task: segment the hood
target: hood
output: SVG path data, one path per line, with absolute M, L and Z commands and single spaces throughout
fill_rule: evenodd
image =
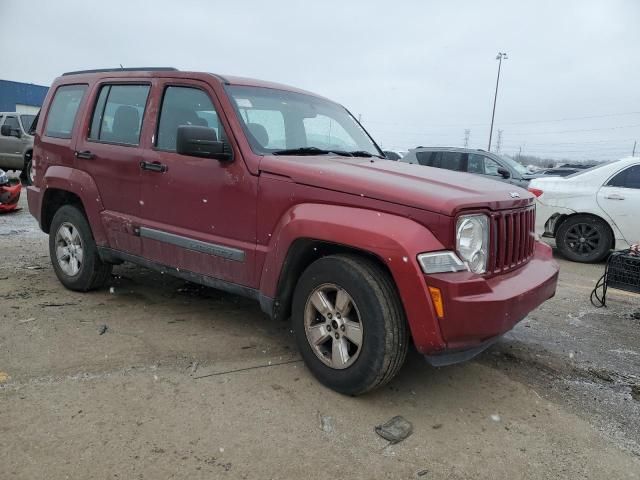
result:
M 499 210 L 523 207 L 533 204 L 534 197 L 524 189 L 502 182 L 484 178 L 476 175 L 417 165 L 374 158 L 361 158 L 321 155 L 319 156 L 263 156 L 260 166 L 261 171 L 287 177 L 299 184 L 352 194 L 357 197 L 366 197 L 435 212 L 451 216 L 464 209 L 483 208 L 493 210 Z

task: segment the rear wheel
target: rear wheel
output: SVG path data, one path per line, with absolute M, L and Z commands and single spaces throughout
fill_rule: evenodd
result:
M 359 395 L 385 384 L 394 377 L 404 362 L 408 345 L 408 333 L 403 309 L 393 284 L 387 273 L 375 263 L 367 259 L 351 255 L 333 255 L 319 259 L 309 266 L 300 279 L 294 294 L 292 314 L 295 336 L 303 358 L 311 371 L 323 384 L 341 393 L 352 395 Z
M 589 215 L 575 215 L 570 217 L 562 223 L 558 229 L 556 236 L 556 243 L 559 250 L 567 259 L 578 262 L 590 263 L 602 261 L 609 253 L 613 245 L 613 237 L 609 225 L 603 220 L 597 217 Z
M 50 256 L 55 273 L 62 284 L 69 289 L 79 291 L 87 291 L 101 287 L 110 276 L 112 265 L 103 262 L 100 258 L 88 223 L 82 211 L 71 205 L 64 205 L 56 212 L 52 220 L 49 237 L 49 244 Z

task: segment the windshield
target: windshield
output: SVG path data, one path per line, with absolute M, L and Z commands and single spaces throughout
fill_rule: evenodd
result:
M 35 115 L 27 114 L 22 114 L 24 115 L 20 115 L 20 117 L 24 131 L 28 134 L 30 130 L 34 119 L 35 119 Z
M 321 153 L 337 151 L 346 152 L 366 152 L 367 154 L 381 156 L 382 154 L 369 136 L 344 107 L 330 101 L 314 96 L 283 90 L 259 87 L 229 86 L 227 90 L 233 100 L 236 111 L 252 149 L 256 154 L 284 153 L 293 155 L 313 153 L 314 149 Z
M 501 159 L 517 172 L 522 175 L 525 175 L 529 173 L 525 167 L 511 158 L 503 156 L 500 156 Z

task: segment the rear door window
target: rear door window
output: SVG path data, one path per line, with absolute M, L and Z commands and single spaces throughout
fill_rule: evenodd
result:
M 95 107 L 90 128 L 89 139 L 110 143 L 114 143 L 134 146 L 139 144 L 141 127 L 150 86 L 146 85 L 104 85 L 101 89 Z
M 441 168 L 443 168 L 455 171 L 465 171 L 464 166 L 464 162 L 466 154 L 458 152 L 443 152 L 441 158 Z
M 79 107 L 88 85 L 66 85 L 58 88 L 49 109 L 45 130 L 45 136 L 57 138 L 70 139 Z
M 417 160 L 420 165 L 427 166 L 435 167 L 440 168 L 440 152 L 426 151 L 420 151 L 415 153 Z

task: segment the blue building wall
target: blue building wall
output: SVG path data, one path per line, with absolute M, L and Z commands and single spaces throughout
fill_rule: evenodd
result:
M 20 104 L 41 107 L 49 87 L 37 85 L 4 80 L 0 80 L 0 111 L 12 112 L 16 110 L 16 104 Z

